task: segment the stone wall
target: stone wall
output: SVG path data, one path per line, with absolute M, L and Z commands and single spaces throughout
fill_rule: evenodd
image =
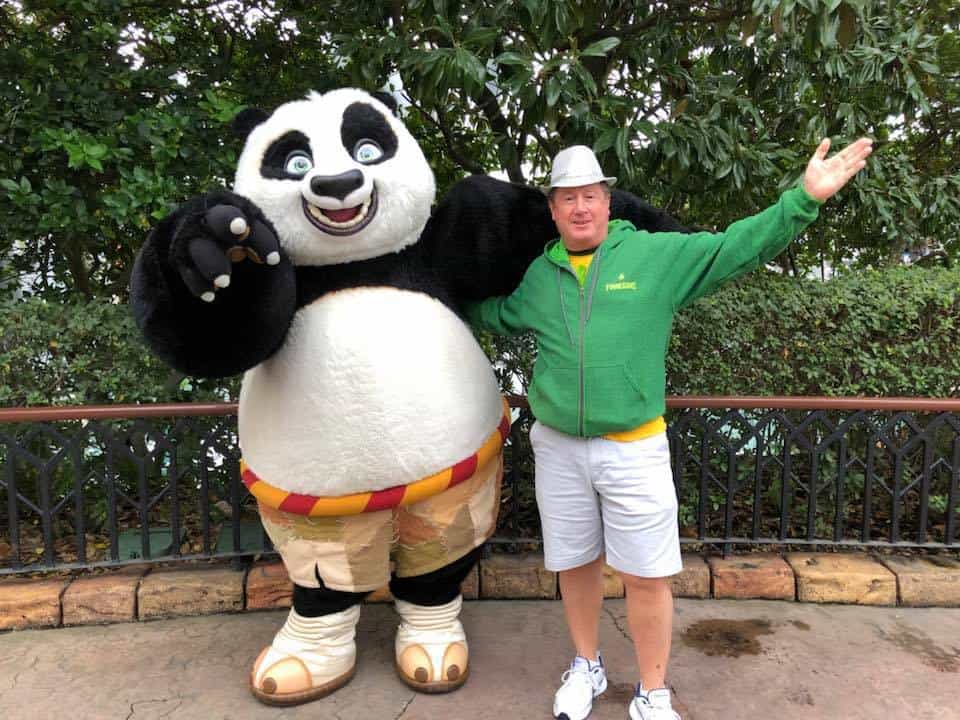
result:
M 293 588 L 280 561 L 258 562 L 243 571 L 221 564 L 162 567 L 140 566 L 59 576 L 11 577 L 0 580 L 0 630 L 149 620 L 170 617 L 290 607 Z M 875 556 L 849 553 L 760 553 L 716 558 L 685 554 L 683 571 L 670 579 L 675 597 L 733 599 L 757 598 L 788 601 L 882 605 L 960 607 L 960 560 L 942 556 Z M 545 569 L 540 555 L 493 555 L 481 561 L 462 586 L 466 600 L 522 599 L 556 599 L 559 595 L 556 574 Z M 607 567 L 604 574 L 605 597 L 623 597 L 624 587 L 616 573 Z M 372 593 L 367 602 L 391 602 L 387 587 Z

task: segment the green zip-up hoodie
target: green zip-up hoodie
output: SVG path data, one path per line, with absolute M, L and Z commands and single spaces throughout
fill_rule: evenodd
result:
M 538 354 L 528 394 L 531 409 L 540 422 L 568 434 L 585 437 L 633 429 L 665 413 L 665 358 L 675 312 L 732 279 L 771 260 L 817 216 L 820 203 L 799 187 L 786 191 L 776 204 L 759 213 L 731 224 L 724 233 L 653 233 L 638 231 L 629 221 L 611 220 L 606 238 L 596 250 L 583 286 L 578 281 L 561 240 L 552 240 L 531 264 L 517 289 L 510 296 L 491 298 L 467 307 L 468 318 L 474 326 L 509 336 L 531 330 L 536 334 Z

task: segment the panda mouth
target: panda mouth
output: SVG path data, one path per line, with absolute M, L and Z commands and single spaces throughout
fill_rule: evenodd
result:
M 319 208 L 302 197 L 302 204 L 306 218 L 316 227 L 326 234 L 340 236 L 347 236 L 357 233 L 367 225 L 372 220 L 376 213 L 378 205 L 376 188 L 374 187 L 369 198 L 360 205 L 354 207 L 333 210 Z

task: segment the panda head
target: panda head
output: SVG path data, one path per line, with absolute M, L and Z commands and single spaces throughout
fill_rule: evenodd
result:
M 276 228 L 281 244 L 295 265 L 328 265 L 372 258 L 397 251 L 417 241 L 427 221 L 435 193 L 434 176 L 416 140 L 383 102 L 362 90 L 340 89 L 322 94 L 312 93 L 305 99 L 284 104 L 250 131 L 238 162 L 234 191 L 256 203 Z

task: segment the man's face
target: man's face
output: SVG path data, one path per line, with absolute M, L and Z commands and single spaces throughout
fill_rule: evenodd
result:
M 550 196 L 549 203 L 552 217 L 560 233 L 563 243 L 568 250 L 578 251 L 591 249 L 600 245 L 606 237 L 610 211 L 610 197 L 608 188 L 602 182 L 584 186 L 554 189 Z

